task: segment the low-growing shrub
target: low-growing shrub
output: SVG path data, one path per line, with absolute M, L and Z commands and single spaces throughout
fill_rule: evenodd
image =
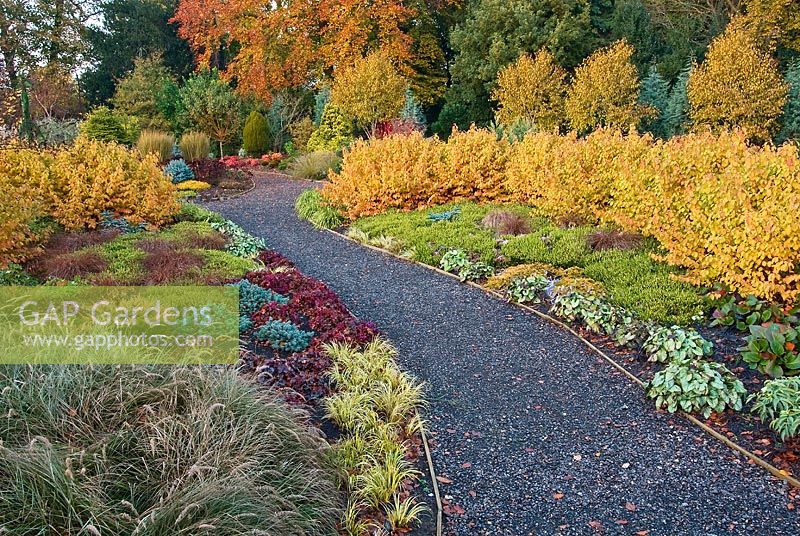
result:
M 177 184 L 194 179 L 194 174 L 191 168 L 187 165 L 185 161 L 181 159 L 175 159 L 177 160 L 172 160 L 163 168 L 164 174 L 169 177 L 173 184 Z
M 506 291 L 506 293 L 510 300 L 520 303 L 539 303 L 541 294 L 547 290 L 553 283 L 553 282 L 542 275 L 533 275 L 526 277 L 512 280 Z
M 309 180 L 323 180 L 327 178 L 330 170 L 336 171 L 341 163 L 341 159 L 335 152 L 329 151 L 316 151 L 296 157 L 289 165 L 288 170 L 291 175 L 298 178 Z
M 292 353 L 301 352 L 307 348 L 315 332 L 301 330 L 297 326 L 290 322 L 285 322 L 277 320 L 271 320 L 254 330 L 253 336 L 256 340 L 267 343 L 274 349 Z
M 252 283 L 246 280 L 243 280 L 233 285 L 239 288 L 239 309 L 241 314 L 250 316 L 257 311 L 264 305 L 270 302 L 285 304 L 289 302 L 287 297 Z
M 800 378 L 781 378 L 767 381 L 759 392 L 749 397 L 748 401 L 754 401 L 752 412 L 758 414 L 762 421 L 768 424 L 784 441 L 800 435 Z
M 690 413 L 700 413 L 707 419 L 713 412 L 722 413 L 727 407 L 736 411 L 742 410 L 743 397 L 747 392 L 742 384 L 724 365 L 699 359 L 673 359 L 664 370 L 659 371 L 647 385 L 646 392 L 648 397 L 654 399 L 657 408 L 664 408 L 671 413 L 681 410 Z
M 205 190 L 211 188 L 211 185 L 209 183 L 197 180 L 185 180 L 187 181 L 182 181 L 176 184 L 176 190 L 181 191 L 200 191 Z
M 180 150 L 183 157 L 187 162 L 192 162 L 209 158 L 211 150 L 209 137 L 203 133 L 194 131 L 190 131 L 183 134 L 180 139 L 179 144 Z
M 142 155 L 153 154 L 157 156 L 159 161 L 163 162 L 169 160 L 172 156 L 175 139 L 173 135 L 164 132 L 153 130 L 144 130 L 140 134 L 136 143 L 136 148 Z
M 654 326 L 649 331 L 649 335 L 643 345 L 643 350 L 648 360 L 654 362 L 667 363 L 677 359 L 699 359 L 713 354 L 713 344 L 705 339 L 693 329 L 684 329 L 677 326 L 668 327 L 662 326 Z
M 224 179 L 227 173 L 227 168 L 220 160 L 212 158 L 201 158 L 193 160 L 187 160 L 187 162 L 197 180 L 212 184 L 217 184 Z
M 298 533 L 320 536 L 334 533 L 343 507 L 327 445 L 306 422 L 307 415 L 276 400 L 273 394 L 240 377 L 234 370 L 217 367 L 69 366 L 7 366 L 0 369 L 0 402 L 9 413 L 0 423 L 0 473 L 8 477 L 0 480 L 0 523 L 9 534 L 37 534 L 44 528 L 58 534 L 94 533 L 99 534 L 198 534 L 209 530 L 231 536 L 252 534 L 268 526 L 278 534 Z
M 494 275 L 494 268 L 490 265 L 481 261 L 471 261 L 463 250 L 452 250 L 445 253 L 441 258 L 439 263 L 439 267 L 448 272 L 455 273 L 463 281 L 475 281 L 488 278 Z
M 80 134 L 91 139 L 102 142 L 113 142 L 130 146 L 135 142 L 139 135 L 139 124 L 136 118 L 115 112 L 106 107 L 102 106 L 91 111 L 79 126 Z
M 266 243 L 262 238 L 253 236 L 237 225 L 229 220 L 221 222 L 212 222 L 211 227 L 215 230 L 220 232 L 231 240 L 226 248 L 228 252 L 239 257 L 246 258 L 255 258 L 262 250 L 266 249 Z

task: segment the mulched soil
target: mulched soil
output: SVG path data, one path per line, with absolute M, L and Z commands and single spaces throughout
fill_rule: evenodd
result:
M 523 310 L 419 266 L 374 252 L 299 221 L 293 213 L 294 198 L 310 184 L 271 175 L 256 177 L 256 190 L 241 197 L 209 205 L 248 230 L 267 239 L 270 246 L 292 259 L 302 271 L 327 283 L 358 317 L 373 320 L 400 350 L 400 364 L 427 382 L 429 430 L 435 438 L 434 457 L 442 492 L 448 501 L 447 532 L 458 535 L 601 534 L 673 535 L 678 534 L 800 534 L 800 514 L 787 508 L 786 485 L 677 416 L 656 412 L 639 388 L 569 334 Z
M 197 192 L 196 201 L 205 202 L 222 200 L 241 195 L 255 188 L 252 173 L 248 171 L 239 171 L 237 172 L 232 172 L 222 180 L 211 182 L 211 188 Z

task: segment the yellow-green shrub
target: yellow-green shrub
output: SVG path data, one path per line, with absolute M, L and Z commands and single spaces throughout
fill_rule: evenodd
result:
M 332 175 L 324 194 L 338 206 L 344 207 L 349 218 L 383 212 L 391 208 L 405 210 L 462 199 L 493 201 L 507 198 L 534 206 L 544 215 L 556 217 L 568 216 L 617 225 L 624 229 L 656 238 L 666 251 L 662 260 L 685 269 L 684 279 L 696 284 L 724 283 L 742 293 L 792 302 L 800 297 L 800 153 L 795 145 L 756 147 L 748 144 L 746 132 L 700 132 L 663 141 L 644 136 L 601 129 L 584 138 L 535 132 L 509 148 L 483 131 L 456 133 L 452 144 L 415 134 L 357 143 L 345 155 L 341 173 Z
M 431 196 L 435 203 L 445 203 L 454 200 L 498 201 L 507 199 L 507 191 L 504 184 L 506 163 L 510 146 L 506 140 L 498 141 L 492 132 L 473 128 L 465 132 L 454 131 L 443 148 L 443 158 L 438 161 L 439 169 L 436 174 L 437 186 L 436 190 L 431 192 Z
M 0 189 L 3 193 L 0 197 L 0 268 L 5 267 L 8 262 L 22 261 L 30 253 L 37 240 L 36 234 L 30 227 L 31 220 L 46 213 L 46 203 L 37 192 L 47 187 L 49 180 L 49 172 L 47 162 L 44 155 L 36 151 L 25 149 L 0 150 Z
M 350 218 L 379 213 L 392 208 L 406 210 L 431 204 L 438 191 L 440 183 L 437 179 L 442 157 L 442 143 L 436 138 L 424 138 L 419 132 L 408 135 L 397 135 L 370 141 L 358 140 L 345 151 L 340 173 L 331 172 L 324 190 L 325 196 L 335 205 L 346 206 L 346 213 Z
M 601 129 L 583 138 L 577 138 L 574 133 L 566 136 L 543 133 L 533 133 L 514 146 L 509 159 L 507 170 L 507 187 L 516 201 L 534 205 L 547 215 L 553 217 L 576 216 L 589 221 L 596 220 L 608 205 L 611 186 L 616 177 L 617 159 L 627 152 L 635 153 L 647 146 L 647 140 L 636 136 L 629 139 L 614 131 Z
M 174 188 L 161 170 L 154 155 L 142 156 L 117 144 L 109 144 L 80 137 L 74 145 L 56 154 L 50 167 L 50 191 L 45 194 L 49 196 L 50 214 L 67 229 L 94 228 L 100 220 L 102 211 L 108 210 L 125 217 L 134 222 L 163 223 L 180 208 L 173 194 Z

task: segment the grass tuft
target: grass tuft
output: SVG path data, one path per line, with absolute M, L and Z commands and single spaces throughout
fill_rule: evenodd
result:
M 325 535 L 334 533 L 343 508 L 323 439 L 303 422 L 307 416 L 292 410 L 238 376 L 236 371 L 198 367 L 145 367 L 11 366 L 0 369 L 0 402 L 7 411 L 0 426 L 0 521 L 6 535 L 40 534 L 43 526 L 52 534 L 138 534 L 150 536 L 213 533 L 233 536 L 259 533 Z

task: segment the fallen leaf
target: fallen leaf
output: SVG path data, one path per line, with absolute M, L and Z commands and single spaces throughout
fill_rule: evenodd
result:
M 649 530 L 639 530 L 641 531 L 637 531 L 636 534 L 638 536 L 648 536 L 650 532 Z
M 589 522 L 588 521 L 588 525 L 596 531 L 594 532 L 603 532 L 604 528 L 601 522 L 599 521 L 594 520 Z
M 582 460 L 582 456 L 580 454 L 576 454 L 573 456 L 573 460 L 576 461 L 580 461 Z
M 626 525 L 628 524 L 628 520 L 624 519 L 617 519 L 615 523 L 619 525 Z
M 635 504 L 630 502 L 626 502 L 625 505 L 625 509 L 631 512 L 633 512 L 637 510 L 637 508 Z
M 466 462 L 461 464 L 461 468 L 468 468 L 472 467 L 472 464 L 468 462 Z
M 564 494 L 559 492 L 553 493 L 553 498 L 557 500 L 561 500 L 564 496 Z
M 476 491 L 472 490 L 469 490 L 468 493 L 471 497 L 475 498 L 477 494 Z
M 437 481 L 443 484 L 452 484 L 453 482 L 454 481 L 446 477 L 437 474 L 436 479 Z

